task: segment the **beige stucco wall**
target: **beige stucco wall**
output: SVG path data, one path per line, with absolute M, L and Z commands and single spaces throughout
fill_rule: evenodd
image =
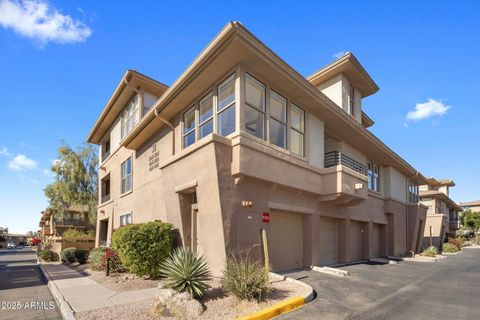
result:
M 391 167 L 383 167 L 383 179 L 384 185 L 383 192 L 386 197 L 390 197 L 397 200 L 405 202 L 407 199 L 407 178 L 395 169 Z
M 309 163 L 318 167 L 319 168 L 324 168 L 324 152 L 325 154 L 324 145 L 324 122 L 319 119 L 315 116 L 311 114 L 309 114 L 306 120 L 307 122 L 307 132 L 309 133 L 307 136 L 307 146 Z

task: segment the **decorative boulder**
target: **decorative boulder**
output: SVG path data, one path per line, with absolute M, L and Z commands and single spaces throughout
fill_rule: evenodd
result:
M 204 310 L 202 304 L 194 298 L 187 292 L 179 293 L 172 289 L 161 288 L 161 283 L 157 292 L 155 298 L 152 312 L 154 316 L 188 318 L 197 317 L 202 314 Z

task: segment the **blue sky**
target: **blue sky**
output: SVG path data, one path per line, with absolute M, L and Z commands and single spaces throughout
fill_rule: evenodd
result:
M 381 88 L 379 92 L 363 101 L 364 110 L 377 122 L 371 130 L 388 145 L 425 175 L 452 179 L 457 183 L 450 195 L 457 201 L 480 199 L 478 159 L 480 155 L 478 126 L 480 117 L 478 79 L 480 72 L 480 2 L 438 1 L 407 2 L 403 1 L 364 1 L 361 6 L 352 1 L 334 2 L 318 2 L 307 4 L 277 1 L 273 4 L 245 1 L 212 3 L 205 7 L 202 2 L 118 1 L 26 1 L 0 0 L 0 83 L 2 124 L 0 128 L 0 226 L 9 227 L 12 232 L 36 231 L 40 212 L 48 204 L 43 195 L 43 187 L 52 180 L 47 171 L 56 157 L 56 149 L 63 139 L 73 146 L 81 145 L 126 68 L 132 68 L 170 85 L 229 20 L 239 20 L 283 59 L 302 74 L 307 75 L 333 60 L 336 54 L 347 51 L 353 52 Z M 419 120 L 408 119 L 406 115 L 417 107 L 416 118 L 427 116 Z M 39 26 L 34 17 L 41 17 L 45 26 Z

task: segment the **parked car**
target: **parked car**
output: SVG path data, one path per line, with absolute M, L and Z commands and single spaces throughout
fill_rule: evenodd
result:
M 15 243 L 8 243 L 7 248 L 8 249 L 15 249 L 17 246 L 16 247 Z

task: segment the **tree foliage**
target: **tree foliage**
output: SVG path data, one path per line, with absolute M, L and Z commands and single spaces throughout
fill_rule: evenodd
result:
M 51 170 L 54 174 L 54 182 L 46 186 L 44 190 L 46 196 L 49 200 L 49 208 L 55 212 L 55 218 L 58 222 L 64 218 L 70 206 L 75 205 L 88 207 L 89 212 L 90 222 L 96 222 L 96 207 L 98 203 L 98 174 L 97 170 L 98 158 L 96 151 L 91 145 L 85 144 L 77 149 L 76 151 L 69 147 L 65 142 L 58 149 L 58 158 L 52 165 Z
M 477 245 L 478 243 L 478 232 L 480 229 L 480 212 L 472 212 L 471 210 L 467 210 L 462 213 L 464 224 L 465 227 L 469 229 L 475 233 L 476 239 Z

